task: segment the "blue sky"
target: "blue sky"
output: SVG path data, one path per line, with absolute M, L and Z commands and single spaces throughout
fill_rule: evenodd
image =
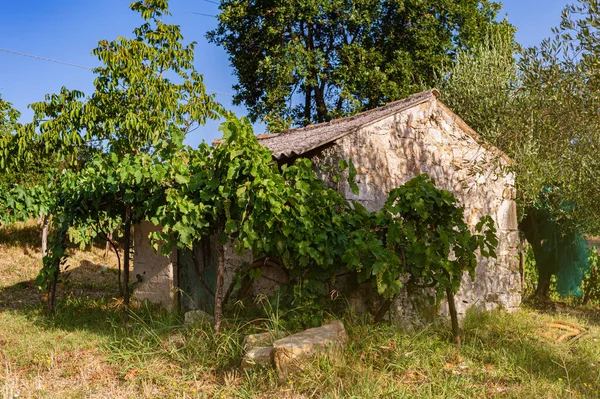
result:
M 138 15 L 127 8 L 131 0 L 33 0 L 23 1 L 1 0 L 2 10 L 0 14 L 0 48 L 90 67 L 98 66 L 96 58 L 91 55 L 91 51 L 101 39 L 113 39 L 119 36 L 130 36 L 131 31 L 141 23 Z M 45 94 L 58 92 L 62 86 L 91 93 L 94 76 L 89 70 L 11 54 L 0 51 L 0 95 L 23 113 L 22 121 L 28 121 L 32 112 L 26 108 L 29 103 L 43 100 Z M 207 42 L 204 33 L 216 27 L 216 19 L 194 13 L 216 14 L 219 7 L 210 0 L 170 0 L 170 8 L 173 15 L 167 22 L 180 25 L 186 41 L 197 41 L 196 54 L 196 69 L 204 75 L 207 89 L 218 92 L 217 99 L 239 115 L 246 115 L 244 107 L 232 107 L 231 96 L 221 93 L 232 93 L 231 85 L 236 83 L 226 55 L 223 49 Z M 561 11 L 569 0 L 505 0 L 503 14 L 518 28 L 517 41 L 526 46 L 534 45 L 550 35 L 550 28 L 559 24 Z M 203 140 L 210 142 L 219 135 L 217 122 L 210 122 L 188 136 L 188 143 L 195 146 Z M 263 126 L 257 125 L 255 130 L 261 130 Z

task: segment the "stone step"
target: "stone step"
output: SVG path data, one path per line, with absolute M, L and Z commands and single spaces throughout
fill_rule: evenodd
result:
M 308 329 L 300 333 L 292 335 L 274 342 L 272 355 L 274 364 L 280 380 L 284 380 L 288 376 L 290 372 L 302 368 L 304 360 L 318 353 L 327 353 L 334 355 L 342 349 L 347 341 L 347 337 L 344 325 L 341 321 L 337 320 L 320 327 Z
M 249 349 L 243 358 L 241 364 L 241 369 L 247 369 L 257 367 L 273 367 L 272 358 L 272 354 L 274 349 L 271 345 L 267 347 L 256 347 Z
M 275 332 L 273 331 L 266 331 L 268 332 L 247 335 L 244 339 L 243 344 L 243 348 L 247 350 L 258 347 L 263 347 L 272 345 L 274 341 L 286 337 L 288 334 L 282 331 Z

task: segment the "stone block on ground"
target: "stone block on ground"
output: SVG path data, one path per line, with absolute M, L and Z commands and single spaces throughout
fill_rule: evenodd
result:
M 288 334 L 282 331 L 277 332 L 271 331 L 266 331 L 268 332 L 247 335 L 244 339 L 243 344 L 243 349 L 248 350 L 258 347 L 262 347 L 272 345 L 273 342 L 279 339 L 286 337 Z
M 271 345 L 266 347 L 256 347 L 249 350 L 244 356 L 241 363 L 241 369 L 248 369 L 256 367 L 272 367 L 272 354 L 274 349 Z
M 308 358 L 318 353 L 327 353 L 332 354 L 341 349 L 347 341 L 347 337 L 344 325 L 341 321 L 337 320 L 321 327 L 308 329 L 300 333 L 278 340 L 273 343 L 273 359 L 277 373 L 280 379 L 285 379 L 291 371 L 302 368 L 303 361 Z
M 187 327 L 191 325 L 199 323 L 201 321 L 211 324 L 214 322 L 214 317 L 211 315 L 201 310 L 194 310 L 184 313 L 184 327 Z

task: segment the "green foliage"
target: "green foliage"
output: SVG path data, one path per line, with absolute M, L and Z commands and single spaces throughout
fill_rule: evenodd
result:
M 19 141 L 21 132 L 24 127 L 18 121 L 20 114 L 17 110 L 12 107 L 12 104 L 0 98 L 0 191 L 10 190 L 16 185 L 22 185 L 27 187 L 48 182 L 48 169 L 51 169 L 53 165 L 43 153 L 43 147 L 37 143 L 30 146 L 26 154 L 20 153 L 19 147 L 25 145 Z M 7 199 L 0 199 L 0 206 L 6 206 Z
M 583 280 L 581 290 L 583 293 L 582 301 L 584 305 L 591 301 L 597 304 L 600 304 L 600 256 L 598 253 L 598 248 L 595 246 L 589 249 L 589 258 L 588 260 L 589 266 Z
M 573 5 L 567 6 L 563 12 L 560 26 L 552 31 L 555 36 L 542 42 L 540 46 L 528 49 L 523 54 L 519 63 L 525 92 L 530 99 L 529 115 L 523 117 L 523 126 L 527 126 L 527 134 L 522 140 L 523 150 L 518 153 L 524 168 L 532 166 L 532 172 L 524 175 L 523 189 L 530 190 L 532 203 L 535 195 L 549 188 L 555 195 L 545 197 L 544 205 L 561 224 L 586 233 L 594 233 L 600 229 L 598 207 L 598 191 L 600 179 L 597 153 L 600 148 L 600 121 L 597 116 L 600 105 L 600 69 L 598 65 L 600 50 L 598 43 L 600 12 L 597 0 L 579 0 Z
M 358 205 L 357 212 L 362 216 L 359 220 L 358 229 L 350 235 L 349 247 L 344 256 L 349 268 L 358 272 L 361 280 L 375 279 L 379 293 L 391 298 L 399 292 L 401 285 L 400 277 L 407 274 L 417 284 L 436 288 L 439 295 L 448 288 L 454 292 L 458 291 L 463 272 L 468 271 L 474 278 L 474 271 L 477 264 L 477 251 L 484 257 L 495 257 L 495 250 L 497 246 L 496 231 L 492 219 L 488 216 L 482 217 L 475 229 L 477 234 L 471 233 L 465 221 L 463 208 L 456 205 L 456 200 L 450 192 L 436 188 L 432 180 L 426 175 L 421 175 L 409 181 L 399 188 L 392 190 L 384 206 L 379 212 L 369 213 Z
M 507 25 L 498 25 L 487 30 L 485 40 L 469 49 L 462 49 L 457 52 L 454 63 L 447 65 L 448 70 L 437 79 L 436 86 L 440 89 L 442 101 L 446 104 L 489 142 L 498 146 L 513 156 L 509 133 L 513 129 L 514 117 L 514 108 L 519 107 L 515 102 L 519 101 L 521 97 L 515 96 L 515 89 L 520 86 L 519 71 L 514 57 L 520 48 L 514 39 L 514 29 Z
M 47 215 L 54 201 L 54 191 L 55 187 L 51 184 L 47 185 L 34 185 L 30 186 L 16 185 L 11 187 L 7 185 L 5 186 L 0 185 L 0 226 L 13 223 L 19 221 L 24 221 L 32 217 L 38 217 L 40 214 Z
M 167 192 L 165 206 L 150 220 L 163 226 L 162 232 L 154 233 L 154 238 L 167 243 L 164 250 L 174 247 L 188 247 L 207 235 L 222 230 L 221 245 L 230 239 L 238 251 L 250 250 L 255 258 L 268 257 L 278 259 L 286 267 L 295 286 L 296 306 L 311 307 L 326 291 L 325 283 L 338 269 L 336 261 L 340 259 L 346 242 L 345 216 L 349 211 L 349 203 L 337 192 L 327 188 L 317 179 L 309 160 L 302 159 L 291 165 L 280 168 L 273 161 L 271 152 L 259 144 L 248 120 L 240 120 L 232 116 L 222 125 L 223 141 L 212 149 L 204 145 L 190 153 L 189 171 L 177 187 Z
M 598 202 L 599 166 L 597 154 L 600 144 L 600 121 L 597 116 L 600 103 L 600 78 L 598 64 L 600 49 L 597 45 L 599 13 L 597 0 L 579 0 L 573 5 L 567 6 L 563 12 L 560 26 L 553 30 L 554 37 L 544 40 L 539 46 L 521 50 L 514 44 L 512 32 L 499 29 L 490 31 L 486 45 L 475 46 L 472 50 L 458 53 L 455 64 L 451 66 L 440 82 L 444 101 L 490 142 L 495 143 L 515 161 L 518 199 L 525 213 L 538 207 L 550 213 L 551 218 L 559 223 L 564 231 L 578 230 L 584 233 L 594 233 L 599 227 Z
M 0 98 L 0 171 L 4 172 L 4 170 L 8 168 L 11 157 L 15 156 L 14 151 L 15 146 L 14 137 L 15 133 L 20 127 L 18 120 L 20 114 L 17 110 L 13 108 L 11 103 Z
M 47 95 L 46 101 L 30 105 L 35 112 L 34 122 L 24 128 L 29 140 L 44 142 L 46 150 L 73 164 L 82 160 L 81 156 L 87 152 L 112 152 L 121 156 L 131 153 L 151 153 L 170 142 L 181 143 L 185 136 L 209 118 L 215 119 L 220 116 L 221 108 L 211 95 L 207 95 L 202 77 L 193 67 L 194 43 L 184 46 L 179 26 L 162 23 L 162 17 L 168 14 L 166 1 L 148 0 L 131 3 L 132 10 L 140 12 L 145 23 L 134 31 L 134 38 L 120 37 L 113 41 L 102 40 L 92 52 L 101 61 L 102 66 L 95 69 L 94 92 L 84 100 L 84 93 L 63 87 L 58 94 Z
M 519 51 L 513 40 L 512 32 L 499 30 L 490 32 L 488 44 L 475 47 L 472 51 L 459 52 L 455 63 L 441 81 L 443 100 L 483 136 L 506 152 L 515 162 L 516 186 L 522 221 L 520 226 L 534 248 L 540 270 L 537 295 L 546 297 L 552 274 L 558 273 L 558 285 L 563 293 L 578 288 L 583 261 L 577 251 L 576 235 L 581 234 L 596 234 L 600 229 L 599 201 L 600 167 L 597 154 L 600 149 L 600 120 L 597 115 L 600 104 L 600 69 L 598 65 L 600 50 L 598 43 L 600 14 L 597 0 L 580 0 L 564 9 L 559 27 L 553 29 L 554 37 L 545 40 L 538 46 Z M 540 231 L 540 225 L 552 223 L 555 233 Z M 550 252 L 548 247 L 560 242 Z
M 132 3 L 131 8 L 141 13 L 145 23 L 134 31 L 134 37 L 130 39 L 121 37 L 113 41 L 102 40 L 93 52 L 104 65 L 95 69 L 94 93 L 87 98 L 79 91 L 62 88 L 60 93 L 47 96 L 46 101 L 31 105 L 35 113 L 34 122 L 24 127 L 18 139 L 25 147 L 39 142 L 56 159 L 70 166 L 61 179 L 55 206 L 51 213 L 61 215 L 53 220 L 56 229 L 63 232 L 71 228 L 79 229 L 83 238 L 91 238 L 100 231 L 110 231 L 117 226 L 124 231 L 126 208 L 133 209 L 133 223 L 157 216 L 146 214 L 150 210 L 157 212 L 164 211 L 164 200 L 170 196 L 169 188 L 185 181 L 190 175 L 186 162 L 186 150 L 181 143 L 186 135 L 209 118 L 218 118 L 223 110 L 206 91 L 201 75 L 193 68 L 194 42 L 184 47 L 179 26 L 162 23 L 162 17 L 168 14 L 166 2 L 161 0 L 147 0 Z M 50 257 L 62 256 L 62 238 L 55 234 Z M 39 281 L 56 272 L 45 268 L 59 268 L 59 261 L 45 262 Z
M 271 131 L 279 131 L 293 123 L 300 125 L 319 122 L 373 108 L 431 86 L 445 63 L 451 63 L 457 50 L 471 47 L 482 42 L 487 27 L 498 25 L 496 17 L 501 4 L 491 1 L 454 0 L 432 1 L 415 0 L 293 1 L 255 1 L 225 0 L 220 4 L 219 27 L 208 34 L 209 40 L 224 47 L 228 53 L 238 79 L 234 101 L 247 107 L 252 120 L 263 119 Z

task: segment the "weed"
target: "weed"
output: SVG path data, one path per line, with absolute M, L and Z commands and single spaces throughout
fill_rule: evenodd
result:
M 418 329 L 391 323 L 371 324 L 367 318 L 350 314 L 344 321 L 349 337 L 344 350 L 328 356 L 317 356 L 305 362 L 303 369 L 281 384 L 274 370 L 239 370 L 243 337 L 258 330 L 295 330 L 294 316 L 303 309 L 282 312 L 278 297 L 262 298 L 254 318 L 247 317 L 251 311 L 240 303 L 233 306 L 220 334 L 215 334 L 206 321 L 184 328 L 180 316 L 146 304 L 132 309 L 125 319 L 113 273 L 102 273 L 99 265 L 108 264 L 108 269 L 115 269 L 114 263 L 102 259 L 100 250 L 91 252 L 73 251 L 70 283 L 63 286 L 54 318 L 45 317 L 31 279 L 36 269 L 27 262 L 36 261 L 35 255 L 24 255 L 22 249 L 0 245 L 0 260 L 20 266 L 17 270 L 5 271 L 0 283 L 0 397 L 87 397 L 276 398 L 550 398 L 600 398 L 600 331 L 596 319 L 559 315 L 547 315 L 526 308 L 514 314 L 501 311 L 483 312 L 469 311 L 463 321 L 463 341 L 460 347 L 452 345 L 445 320 Z M 584 325 L 590 333 L 574 342 L 550 343 L 537 336 L 537 329 L 555 319 Z

